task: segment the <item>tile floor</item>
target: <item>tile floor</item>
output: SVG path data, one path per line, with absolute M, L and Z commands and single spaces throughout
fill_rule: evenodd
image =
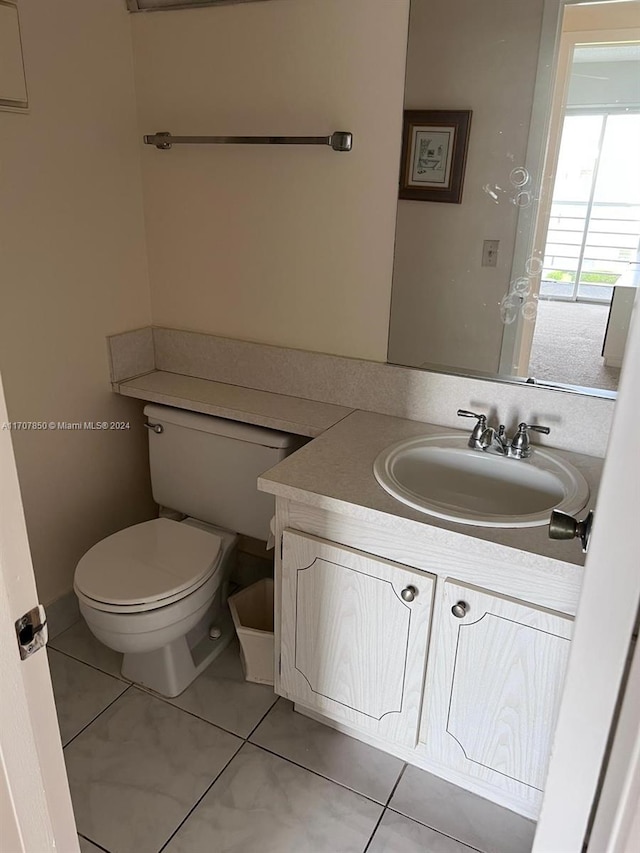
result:
M 50 641 L 49 654 L 54 690 L 82 853 L 346 853 L 529 853 L 534 835 L 534 823 L 293 712 L 291 703 L 276 697 L 270 688 L 244 682 L 236 644 L 229 647 L 181 696 L 168 701 L 123 681 L 119 673 L 120 656 L 98 644 L 81 621 Z

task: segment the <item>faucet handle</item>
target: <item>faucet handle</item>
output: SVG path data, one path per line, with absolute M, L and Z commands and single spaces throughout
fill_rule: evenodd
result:
M 550 428 L 535 424 L 528 424 L 523 422 L 518 425 L 518 430 L 511 443 L 511 447 L 512 455 L 518 458 L 528 458 L 531 454 L 531 447 L 529 439 L 528 432 L 530 430 L 545 434 L 550 434 Z
M 486 424 L 487 415 L 483 414 L 475 413 L 468 410 L 458 409 L 456 414 L 461 417 L 465 417 L 469 418 L 472 417 L 478 419 L 478 421 L 482 421 Z
M 522 434 L 528 430 L 531 430 L 548 435 L 550 432 L 550 428 L 543 426 L 535 424 L 528 424 L 523 422 L 518 425 L 518 433 Z
M 462 409 L 457 409 L 457 415 L 461 417 L 473 418 L 477 418 L 477 423 L 471 433 L 468 444 L 472 448 L 477 448 L 481 446 L 480 443 L 481 438 L 487 427 L 487 417 L 485 414 L 481 414 Z

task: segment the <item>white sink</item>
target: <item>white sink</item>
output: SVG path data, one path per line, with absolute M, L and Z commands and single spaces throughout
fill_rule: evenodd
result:
M 477 526 L 508 528 L 539 526 L 548 524 L 550 512 L 556 508 L 573 515 L 585 506 L 589 498 L 589 487 L 581 473 L 563 459 L 548 451 L 536 447 L 528 459 L 519 460 L 468 448 L 468 437 L 450 434 L 420 437 L 397 442 L 380 453 L 374 463 L 374 473 L 380 485 L 396 499 L 422 512 L 445 519 Z

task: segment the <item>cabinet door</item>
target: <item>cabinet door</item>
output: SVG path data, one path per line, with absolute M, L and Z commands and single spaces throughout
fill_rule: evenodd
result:
M 446 581 L 437 639 L 438 652 L 434 657 L 426 706 L 427 727 L 426 738 L 429 755 L 444 765 L 532 802 L 538 802 L 543 788 L 569 653 L 572 619 L 561 614 L 471 587 Z
M 417 741 L 434 584 L 433 576 L 364 553 L 291 531 L 285 531 L 283 539 L 280 690 L 294 701 L 377 736 L 413 747 Z

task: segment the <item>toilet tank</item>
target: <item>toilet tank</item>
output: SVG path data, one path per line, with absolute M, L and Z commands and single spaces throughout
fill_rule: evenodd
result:
M 270 520 L 274 512 L 274 498 L 257 490 L 256 478 L 300 446 L 301 440 L 290 434 L 216 417 L 148 403 L 143 410 L 149 423 L 160 425 L 161 431 L 149 430 L 149 455 L 153 497 L 157 503 L 205 522 L 263 540 L 268 538 Z

